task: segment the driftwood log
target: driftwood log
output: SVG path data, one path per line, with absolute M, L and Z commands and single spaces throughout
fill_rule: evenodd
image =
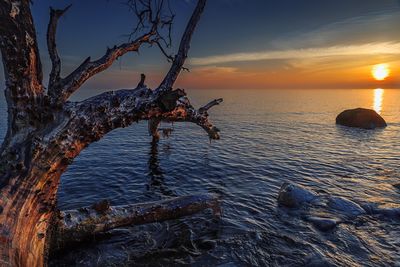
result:
M 58 222 L 54 230 L 53 238 L 51 241 L 51 250 L 55 251 L 70 247 L 72 245 L 84 241 L 97 234 L 105 232 L 115 228 L 130 225 L 137 225 L 174 219 L 194 214 L 207 209 L 212 209 L 215 216 L 220 215 L 218 196 L 213 194 L 201 194 L 188 196 L 178 197 L 167 200 L 140 204 L 135 204 L 120 206 L 109 206 L 109 202 L 105 201 L 97 203 L 92 206 L 78 209 L 59 212 Z
M 162 5 L 154 5 L 151 0 L 129 1 L 139 20 L 138 28 L 141 32 L 136 39 L 107 49 L 103 57 L 96 60 L 88 58 L 67 76 L 61 77 L 61 60 L 57 50 L 56 41 L 57 22 L 68 9 L 58 10 L 50 9 L 50 20 L 47 33 L 48 50 L 52 64 L 48 86 L 44 85 L 36 32 L 30 8 L 31 0 L 0 0 L 0 45 L 5 75 L 5 93 L 8 110 L 7 133 L 0 150 L 0 266 L 47 266 L 47 256 L 52 243 L 62 244 L 59 234 L 71 238 L 76 229 L 80 228 L 79 220 L 72 222 L 74 216 L 86 222 L 82 214 L 63 212 L 61 218 L 56 206 L 56 195 L 61 175 L 83 149 L 116 128 L 125 127 L 142 120 L 150 120 L 150 133 L 155 136 L 159 121 L 188 121 L 198 124 L 207 132 L 210 138 L 219 139 L 218 129 L 211 124 L 208 119 L 207 109 L 221 101 L 212 102 L 199 110 L 194 109 L 183 90 L 176 91 L 172 88 L 185 62 L 190 45 L 191 38 L 205 6 L 207 0 L 198 0 L 196 6 L 184 32 L 176 56 L 167 56 L 171 63 L 171 67 L 162 82 L 155 90 L 145 87 L 144 74 L 136 89 L 107 92 L 79 102 L 72 102 L 68 100 L 88 79 L 111 66 L 115 60 L 127 53 L 137 51 L 144 44 L 156 44 L 165 52 L 161 45 L 163 38 L 161 32 L 165 25 L 171 25 L 173 16 L 163 16 L 163 1 L 157 1 Z M 149 222 L 175 218 L 208 208 L 213 200 L 208 195 L 171 200 L 163 203 L 107 209 L 105 215 L 90 217 L 94 231 L 107 230 L 110 224 L 116 226 L 128 223 Z M 84 233 L 76 230 L 77 237 Z M 87 216 L 94 215 L 90 210 Z

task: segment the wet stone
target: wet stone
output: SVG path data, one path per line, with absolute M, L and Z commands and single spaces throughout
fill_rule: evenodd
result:
M 317 199 L 318 195 L 313 192 L 310 191 L 303 187 L 302 186 L 289 183 L 284 183 L 281 188 L 278 195 L 278 203 L 281 205 L 288 207 L 298 207 L 306 203 L 312 202 L 313 201 Z
M 362 108 L 352 109 L 346 110 L 342 112 L 337 116 L 336 120 L 336 124 L 343 125 L 343 126 L 360 128 L 367 129 L 372 129 L 386 127 L 387 125 L 384 119 L 374 110 Z
M 342 197 L 329 197 L 328 202 L 328 206 L 333 209 L 339 211 L 340 214 L 350 217 L 355 217 L 364 214 L 366 214 L 366 212 L 361 206 L 354 202 L 349 200 Z
M 317 217 L 308 217 L 307 220 L 313 224 L 318 230 L 324 231 L 328 231 L 333 229 L 341 222 L 339 221 L 334 219 Z

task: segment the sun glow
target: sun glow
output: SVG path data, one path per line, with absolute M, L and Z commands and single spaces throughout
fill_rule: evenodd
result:
M 382 110 L 383 98 L 384 94 L 384 90 L 380 88 L 378 88 L 374 90 L 374 98 L 373 109 L 379 114 L 380 114 Z
M 389 68 L 387 64 L 379 64 L 374 66 L 373 65 L 372 71 L 372 75 L 376 80 L 380 81 L 384 80 L 389 76 L 390 72 Z

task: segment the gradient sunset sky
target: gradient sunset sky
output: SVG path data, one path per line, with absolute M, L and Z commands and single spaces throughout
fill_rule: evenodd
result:
M 193 39 L 187 66 L 192 72 L 182 74 L 176 86 L 191 89 L 240 89 L 315 88 L 400 88 L 400 1 L 396 0 L 245 0 L 209 0 L 204 14 Z M 120 1 L 108 0 L 63 0 L 59 1 L 39 0 L 32 5 L 46 77 L 50 66 L 45 43 L 46 30 L 49 17 L 48 9 L 50 5 L 60 9 L 72 2 L 72 7 L 59 23 L 58 34 L 58 46 L 63 62 L 63 73 L 67 74 L 88 56 L 94 59 L 103 55 L 107 46 L 112 46 L 127 40 L 126 34 L 130 33 L 135 24 L 135 18 Z M 84 87 L 90 90 L 99 89 L 104 90 L 135 87 L 142 72 L 148 76 L 147 84 L 152 87 L 158 85 L 169 65 L 156 47 L 150 48 L 146 46 L 141 49 L 140 54 L 131 54 L 122 58 L 110 69 L 87 82 Z M 195 5 L 195 0 L 170 0 L 177 16 L 173 33 L 175 49 L 187 21 Z M 392 74 L 384 81 L 375 81 L 370 74 L 373 64 L 388 63 Z M 1 69 L 0 79 L 4 83 L 3 69 Z

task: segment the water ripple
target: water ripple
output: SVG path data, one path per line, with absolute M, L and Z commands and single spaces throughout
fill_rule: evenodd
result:
M 195 104 L 205 103 L 211 98 L 223 96 L 226 102 L 211 111 L 212 119 L 222 131 L 222 140 L 210 143 L 200 128 L 188 123 L 174 125 L 174 135 L 169 139 L 163 139 L 156 148 L 150 144 L 145 122 L 112 132 L 99 142 L 93 144 L 78 157 L 63 176 L 58 196 L 60 209 L 76 208 L 106 198 L 115 205 L 161 199 L 169 197 L 202 192 L 216 192 L 222 196 L 223 215 L 221 220 L 214 220 L 211 214 L 202 214 L 189 218 L 168 222 L 115 230 L 95 243 L 75 249 L 53 262 L 56 266 L 90 265 L 94 262 L 100 266 L 129 264 L 152 266 L 189 264 L 196 266 L 297 266 L 303 264 L 350 266 L 394 265 L 400 261 L 400 220 L 379 220 L 372 216 L 364 216 L 351 224 L 342 224 L 333 232 L 321 233 L 294 212 L 277 206 L 276 199 L 281 184 L 286 181 L 300 184 L 320 193 L 337 195 L 355 201 L 366 201 L 389 205 L 399 204 L 400 191 L 391 185 L 399 182 L 400 120 L 400 91 L 385 89 L 385 98 L 382 104 L 382 115 L 387 118 L 389 126 L 385 130 L 369 131 L 341 127 L 334 124 L 335 117 L 342 109 L 360 106 L 371 107 L 373 100 L 373 90 L 358 90 L 240 91 L 190 91 Z M 5 134 L 5 103 L 1 107 L 0 136 Z

